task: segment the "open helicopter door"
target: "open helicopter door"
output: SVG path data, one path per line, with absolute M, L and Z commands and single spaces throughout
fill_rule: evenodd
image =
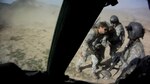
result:
M 65 77 L 64 74 L 65 71 L 75 54 L 82 42 L 85 37 L 92 26 L 94 22 L 102 10 L 105 6 L 110 4 L 113 5 L 117 4 L 117 0 L 64 0 L 62 6 L 58 19 L 55 30 L 52 43 L 48 61 L 48 67 L 47 67 L 50 81 L 61 82 L 61 81 L 63 82 Z M 59 81 L 54 81 L 57 80 Z

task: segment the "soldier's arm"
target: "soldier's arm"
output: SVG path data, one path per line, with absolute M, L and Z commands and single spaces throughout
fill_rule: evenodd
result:
M 94 43 L 95 37 L 95 31 L 92 29 L 90 29 L 90 30 L 86 37 L 84 41 L 85 44 L 84 45 L 91 49 L 92 45 L 93 41 Z
M 119 28 L 116 28 L 116 32 L 117 38 L 115 39 L 120 39 L 118 40 L 122 41 L 123 44 L 125 37 L 125 32 L 123 27 L 121 23 L 120 25 L 116 26 Z
M 116 31 L 117 36 L 120 36 L 123 31 L 124 33 L 124 29 L 122 25 L 121 24 L 117 26 Z
M 141 50 L 140 46 L 136 45 L 130 50 L 129 54 L 129 58 L 128 56 L 127 61 L 128 65 L 127 66 L 123 71 L 124 74 L 130 74 L 134 71 L 137 66 L 140 59 Z
M 102 38 L 101 45 L 104 45 L 102 46 L 107 47 L 109 43 L 108 38 L 108 36 L 106 35 Z

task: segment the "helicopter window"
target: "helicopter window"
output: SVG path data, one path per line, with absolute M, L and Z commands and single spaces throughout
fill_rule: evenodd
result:
M 0 0 L 0 63 L 12 62 L 16 64 L 24 70 L 36 70 L 45 71 L 47 67 L 48 56 L 49 54 L 52 39 L 55 26 L 57 19 L 61 6 L 63 0 Z
M 150 19 L 147 17 L 150 17 L 149 13 L 150 13 L 147 1 L 146 0 L 142 1 L 130 0 L 118 0 L 119 3 L 115 6 L 113 7 L 109 5 L 110 6 L 104 7 L 104 8 L 98 17 L 96 21 L 95 19 L 96 24 L 99 21 L 106 21 L 110 23 L 110 18 L 113 14 L 114 15 L 118 16 L 120 22 L 122 23 L 123 27 L 125 27 L 129 22 L 134 21 L 141 22 L 145 27 L 145 29 L 149 31 L 149 26 Z M 83 59 L 87 61 L 83 62 L 82 67 L 80 67 L 80 70 L 76 69 L 78 60 L 82 57 L 81 53 L 82 49 L 84 46 L 84 40 L 80 47 L 76 53 L 74 57 L 70 63 L 65 73 L 65 74 L 70 76 L 70 77 L 74 79 L 86 81 L 95 83 L 99 83 L 106 84 L 115 82 L 116 78 L 118 77 L 121 72 L 117 72 L 117 69 L 114 69 L 110 71 L 111 75 L 112 75 L 111 78 L 107 79 L 103 78 L 104 77 L 102 73 L 101 75 L 101 71 L 104 65 L 104 68 L 109 61 L 108 59 L 110 59 L 110 54 L 109 56 L 110 49 L 109 44 L 107 48 L 106 46 L 105 53 L 105 57 L 101 62 L 99 66 L 98 65 L 97 73 L 99 77 L 99 79 L 98 80 L 94 78 L 91 74 L 92 68 L 92 61 L 90 56 L 86 57 L 88 58 Z M 146 53 L 147 54 L 149 54 L 149 46 L 147 45 L 150 45 L 147 40 L 148 39 L 143 39 L 142 41 L 144 45 Z M 127 43 L 128 42 L 128 38 L 127 37 L 128 35 L 125 29 L 125 40 L 123 44 L 119 50 L 118 50 L 119 52 L 123 50 L 123 49 Z M 145 36 L 145 38 L 148 38 L 148 34 L 149 36 L 148 32 Z M 88 33 L 85 39 L 88 37 Z M 94 22 L 93 27 L 95 24 Z M 85 51 L 84 53 L 86 53 Z M 88 51 L 87 53 L 89 53 Z M 118 67 L 117 65 L 116 67 Z

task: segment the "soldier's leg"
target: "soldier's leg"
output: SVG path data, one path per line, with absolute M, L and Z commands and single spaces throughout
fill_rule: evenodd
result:
M 95 79 L 98 79 L 98 75 L 97 77 L 96 73 L 98 61 L 98 58 L 96 57 L 97 56 L 92 54 L 91 56 L 92 62 L 92 74 Z
M 76 70 L 77 72 L 81 72 L 81 69 L 80 68 L 83 63 L 85 63 L 85 61 L 86 61 L 88 56 L 88 52 L 81 52 L 80 55 L 80 57 L 76 65 Z
M 105 58 L 105 47 L 103 46 L 101 46 L 100 49 L 97 50 L 97 56 L 99 63 L 98 61 L 98 65 L 100 65 L 102 60 Z M 97 67 L 98 67 L 98 66 L 97 65 Z
M 116 49 L 116 47 L 114 45 L 111 45 L 110 48 L 110 53 L 109 53 L 112 59 L 115 55 Z
M 110 54 L 111 58 L 112 62 L 111 60 L 111 65 L 113 65 L 114 60 L 115 62 L 114 58 L 116 54 L 117 48 L 117 46 L 113 45 L 111 45 L 110 48 Z

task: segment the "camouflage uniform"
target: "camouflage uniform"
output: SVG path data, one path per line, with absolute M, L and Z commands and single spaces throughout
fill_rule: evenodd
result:
M 141 60 L 142 59 L 145 57 L 145 54 L 143 45 L 139 39 L 137 39 L 126 51 L 124 56 L 122 60 L 121 60 L 123 63 L 120 69 L 121 70 L 121 74 L 120 75 L 115 82 L 115 84 L 122 84 L 123 82 L 123 84 L 127 82 L 133 81 L 132 77 L 135 77 L 133 76 L 131 77 L 130 74 L 131 76 L 132 71 L 133 73 L 137 67 L 138 67 Z M 131 81 L 126 81 L 125 79 L 129 80 Z M 137 75 L 136 76 L 138 76 L 138 73 L 136 73 Z M 132 78 L 128 78 L 129 76 Z M 137 77 L 138 78 L 141 76 Z M 135 73 L 133 74 L 135 75 Z
M 105 35 L 99 34 L 97 29 L 93 28 L 89 31 L 89 32 L 84 41 L 81 47 L 81 54 L 80 58 L 81 57 L 77 63 L 76 67 L 78 68 L 76 69 L 79 69 L 82 63 L 85 62 L 88 56 L 91 56 L 92 62 L 92 72 L 95 73 L 96 73 L 96 71 L 97 65 L 100 59 L 101 61 L 104 57 L 104 54 L 105 48 L 107 44 L 107 36 Z
M 121 61 L 123 61 L 123 65 L 121 66 L 121 70 L 125 71 L 127 74 L 130 74 L 136 67 L 138 63 L 138 60 L 144 57 L 145 55 L 144 49 L 143 45 L 139 39 L 138 39 L 128 48 L 130 49 L 127 49 L 123 58 L 125 58 Z
M 125 36 L 125 32 L 123 27 L 121 23 L 120 23 L 114 28 L 114 32 L 113 30 L 109 35 L 109 39 L 108 39 L 110 43 L 110 56 L 113 57 L 114 57 L 116 52 L 122 45 L 124 41 Z
M 141 60 L 141 59 L 145 57 L 144 47 L 141 41 L 140 42 L 140 38 L 143 38 L 145 33 L 145 30 L 142 24 L 138 22 L 130 22 L 128 26 L 125 27 L 127 31 L 129 40 L 129 42 L 127 46 L 124 51 L 123 56 L 120 57 L 122 57 L 121 60 L 123 64 L 122 65 L 120 70 L 122 71 L 121 75 L 117 78 L 116 83 L 117 84 L 117 83 L 120 84 L 121 80 L 129 77 L 129 75 L 141 64 L 139 64 Z

